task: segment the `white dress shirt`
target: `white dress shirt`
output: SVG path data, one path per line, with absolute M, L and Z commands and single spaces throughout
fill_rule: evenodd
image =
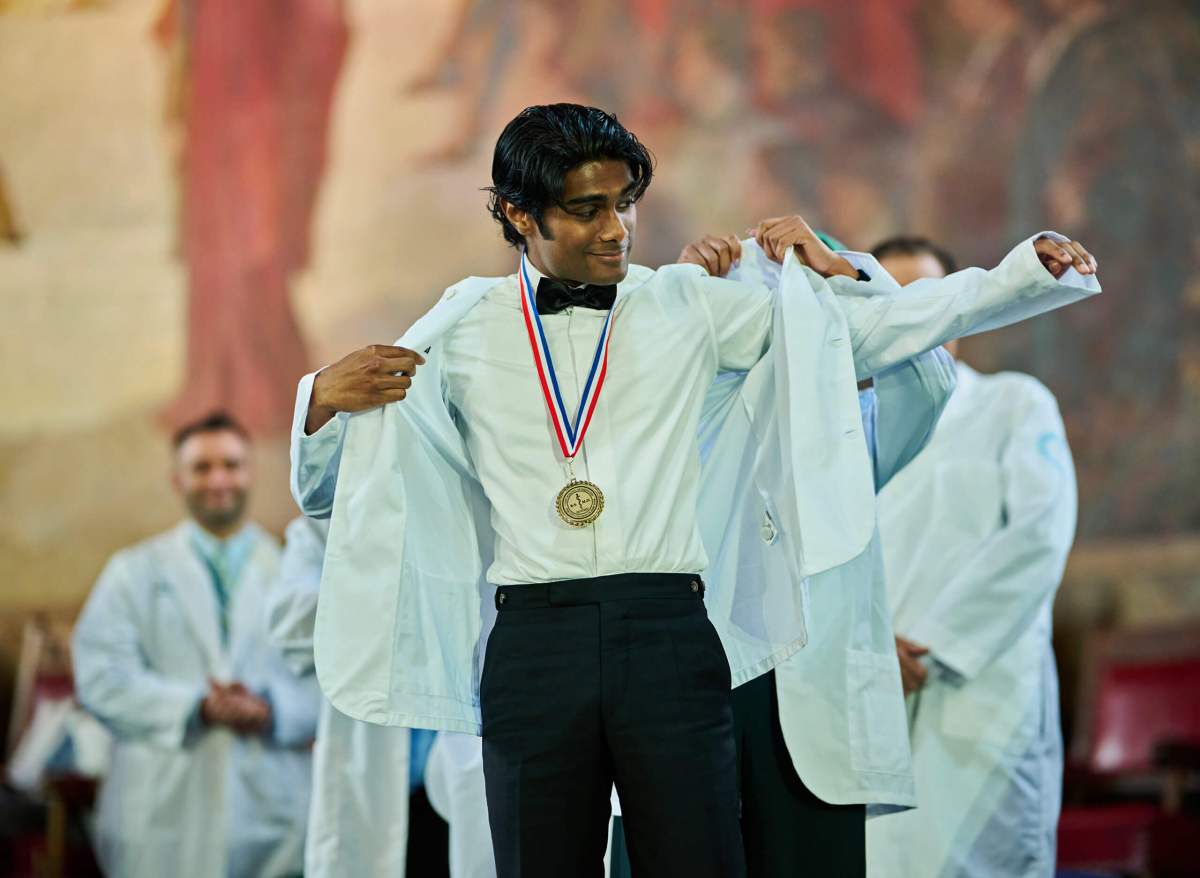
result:
M 658 273 L 635 267 L 618 289 L 606 379 L 582 448 L 574 461 L 575 477 L 594 482 L 605 494 L 605 508 L 596 523 L 574 528 L 558 518 L 554 500 L 570 478 L 543 396 L 522 314 L 515 274 L 493 289 L 446 337 L 444 392 L 491 506 L 497 544 L 487 580 L 498 585 L 552 581 L 633 572 L 699 573 L 708 563 L 696 525 L 699 467 L 696 437 L 701 403 L 718 370 L 746 370 L 760 359 L 770 342 L 772 293 L 764 287 L 711 278 L 696 266 L 678 266 Z M 568 414 L 574 418 L 607 311 L 573 307 L 541 318 Z M 530 264 L 530 277 L 535 287 L 542 277 Z

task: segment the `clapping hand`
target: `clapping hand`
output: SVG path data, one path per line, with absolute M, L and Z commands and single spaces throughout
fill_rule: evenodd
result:
M 253 694 L 240 682 L 224 684 L 214 680 L 209 680 L 210 689 L 201 705 L 201 718 L 209 726 L 224 726 L 242 734 L 257 734 L 267 730 L 271 721 L 271 708 L 266 700 Z

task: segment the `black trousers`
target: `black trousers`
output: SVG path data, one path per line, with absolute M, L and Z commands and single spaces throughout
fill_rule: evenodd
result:
M 433 808 L 429 801 L 424 786 L 409 795 L 408 837 L 405 874 L 422 878 L 449 878 L 449 826 Z
M 780 726 L 774 671 L 741 686 L 733 691 L 734 711 L 742 795 L 742 829 L 746 852 L 749 878 L 859 878 L 866 875 L 865 840 L 865 805 L 828 805 L 808 790 L 796 773 L 786 747 Z M 611 878 L 626 878 L 630 875 L 620 820 L 614 821 Z
M 742 797 L 742 829 L 750 878 L 795 878 L 799 876 L 835 876 L 839 878 L 866 878 L 865 829 L 866 805 L 831 805 L 817 798 L 802 782 L 793 765 L 781 730 L 775 676 L 773 670 L 733 690 L 733 701 Z
M 602 875 L 613 782 L 621 795 L 632 874 L 641 878 L 741 878 L 745 873 L 738 814 L 736 763 L 728 662 L 703 605 L 703 584 L 696 576 L 669 574 L 627 574 L 554 583 L 503 587 L 497 590 L 498 621 L 489 641 L 481 687 L 484 767 L 490 823 L 499 878 L 585 878 Z

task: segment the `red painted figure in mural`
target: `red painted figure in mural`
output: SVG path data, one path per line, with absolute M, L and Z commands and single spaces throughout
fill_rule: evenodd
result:
M 334 90 L 348 41 L 341 0 L 169 0 L 154 32 L 171 52 L 172 83 L 167 121 L 179 129 L 178 169 L 181 183 L 180 250 L 187 269 L 188 292 L 186 377 L 182 391 L 166 412 L 169 423 L 179 423 L 215 409 L 225 409 L 256 433 L 280 429 L 290 421 L 294 380 L 308 369 L 306 352 L 290 301 L 290 280 L 307 263 L 311 220 L 326 157 L 327 131 Z

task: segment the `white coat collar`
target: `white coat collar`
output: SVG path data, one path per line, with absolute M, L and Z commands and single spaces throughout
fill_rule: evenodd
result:
M 972 409 L 970 398 L 979 385 L 981 374 L 962 361 L 955 359 L 956 386 L 939 423 L 943 423 L 954 420 Z
M 192 542 L 192 522 L 184 520 L 169 533 L 169 551 L 158 559 L 159 572 L 183 608 L 186 620 L 208 661 L 209 668 L 217 675 L 228 663 L 221 641 L 219 611 L 210 575 Z

